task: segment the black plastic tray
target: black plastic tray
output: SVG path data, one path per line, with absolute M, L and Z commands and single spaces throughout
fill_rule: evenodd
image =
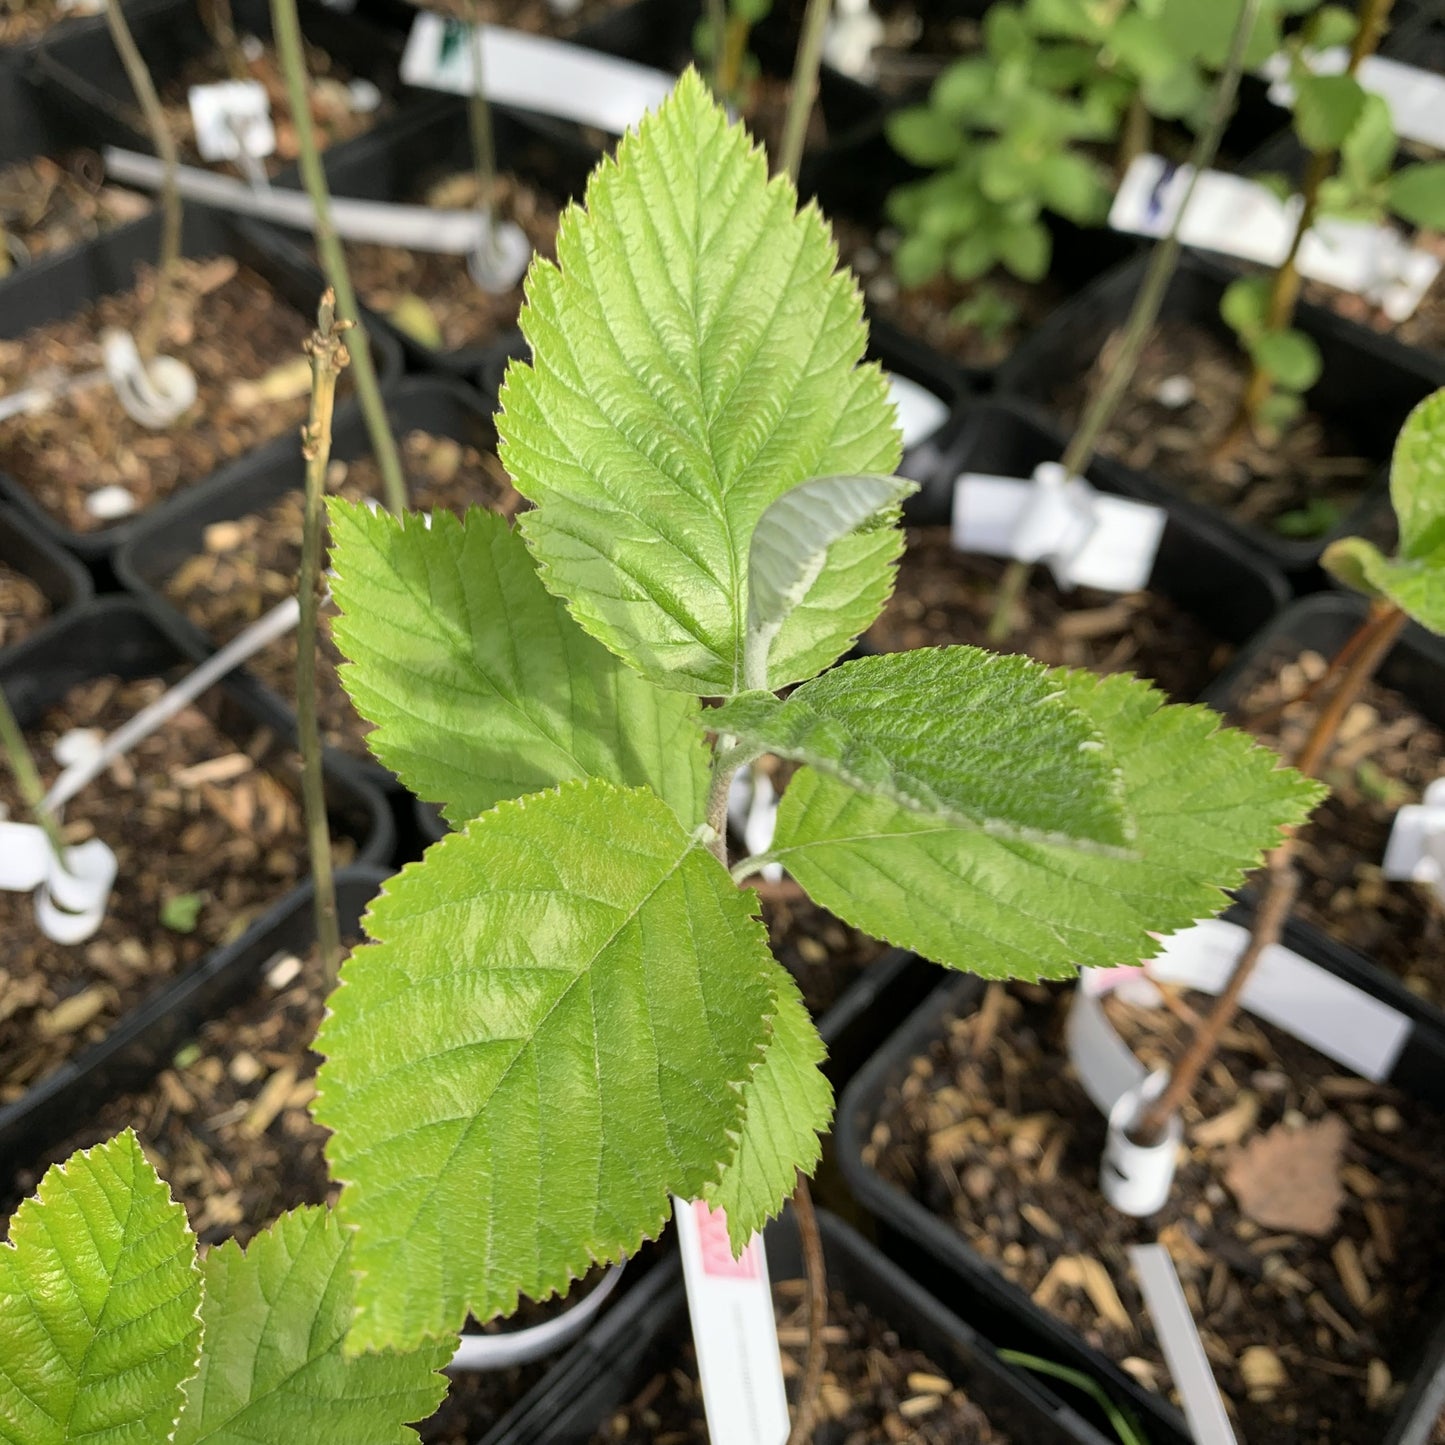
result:
M 0 46 L 0 167 L 44 151 L 53 144 L 73 142 L 60 111 L 38 71 L 38 54 L 44 45 L 60 37 L 106 30 L 104 15 L 70 17 L 57 22 L 47 34 L 25 42 Z
M 920 1349 L 1019 1445 L 1106 1445 L 1104 1437 L 1034 1380 L 1004 1365 L 991 1345 L 919 1287 L 841 1220 L 820 1210 L 819 1221 L 830 1284 L 886 1322 L 906 1344 Z M 483 1438 L 480 1445 L 505 1445 L 545 1441 L 549 1445 L 585 1445 L 616 1409 L 634 1397 L 658 1363 L 674 1357 L 689 1328 L 680 1262 L 675 1254 L 626 1296 L 522 1403 Z M 769 1272 L 774 1281 L 803 1277 L 804 1270 L 795 1225 L 789 1211 L 766 1231 Z
M 1314 339 L 1324 362 L 1323 376 L 1309 394 L 1308 403 L 1349 434 L 1356 453 L 1385 466 L 1401 424 L 1413 406 L 1445 382 L 1445 356 L 1435 360 L 1316 306 L 1301 304 L 1295 324 Z M 1086 372 L 1113 331 L 1124 322 L 1142 282 L 1147 256 L 1140 255 L 1111 272 L 1061 308 L 1022 344 L 999 372 L 999 389 L 1036 403 L 1048 426 L 1062 437 L 1062 428 L 1051 409 L 1052 392 Z M 1307 540 L 1284 538 L 1261 527 L 1239 523 L 1187 497 L 1167 479 L 1102 458 L 1099 474 L 1113 477 L 1119 490 L 1148 501 L 1166 501 L 1226 528 L 1289 574 L 1307 574 L 1303 580 L 1314 583 L 1319 554 L 1332 539 L 1351 533 L 1384 486 L 1383 469 L 1342 522 L 1326 536 Z M 1238 272 L 1215 259 L 1186 251 L 1165 296 L 1161 318 L 1190 318 L 1235 343 L 1218 311 L 1221 293 Z
M 1162 1395 L 1146 1390 L 1116 1363 L 1038 1305 L 969 1247 L 946 1221 L 863 1163 L 862 1153 L 888 1087 L 907 1073 L 911 1059 L 927 1050 L 945 1014 L 967 1013 L 981 1002 L 986 981 L 972 976 L 954 977 L 941 985 L 859 1073 L 842 1095 L 835 1123 L 836 1154 L 851 1191 L 877 1222 L 880 1242 L 888 1254 L 1002 1346 L 1023 1350 L 1084 1371 L 1099 1381 L 1113 1399 L 1139 1415 L 1152 1445 L 1193 1445 L 1182 1415 Z M 1378 1445 L 1424 1445 L 1445 1401 L 1445 1302 L 1441 1300 L 1434 1329 L 1422 1333 L 1420 1356 L 1404 1398 Z M 1389 1079 L 1435 1108 L 1445 1108 L 1445 1035 L 1426 1023 L 1416 1023 Z M 1313 930 L 1291 922 L 1283 937 L 1287 947 L 1338 973 L 1335 947 Z M 1378 986 L 1378 975 L 1349 979 L 1390 1004 L 1400 1006 L 1392 991 Z M 1225 917 L 1247 924 L 1249 910 L 1237 905 Z
M 78 247 L 37 261 L 0 284 L 0 338 L 13 339 L 40 325 L 69 316 L 102 296 L 132 287 L 137 263 L 154 264 L 159 252 L 161 216 L 154 213 Z M 183 214 L 183 253 L 192 257 L 226 252 L 254 270 L 305 316 L 313 316 L 325 284 L 319 272 L 295 253 L 281 253 L 259 246 L 248 232 L 217 211 L 190 204 Z M 47 535 L 81 557 L 100 560 L 147 522 L 181 506 L 193 489 L 184 489 L 149 511 L 88 533 L 73 532 L 43 509 L 19 480 L 0 468 L 0 500 L 11 504 Z M 400 354 L 388 336 L 369 327 L 377 371 L 383 385 L 399 376 L 401 366 Z M 297 435 L 290 431 L 266 444 L 252 455 L 274 457 L 298 455 Z M 214 474 L 217 480 L 231 474 L 239 463 L 231 464 Z M 338 415 L 338 427 L 354 407 L 347 403 Z
M 294 446 L 253 453 L 133 533 L 113 561 L 118 581 L 141 602 L 155 623 L 185 655 L 198 662 L 218 650 L 215 642 L 164 597 L 164 582 L 185 559 L 203 550 L 203 533 L 210 524 L 266 508 L 286 493 L 304 487 L 304 463 Z M 397 437 L 417 428 L 485 449 L 495 446 L 495 433 L 481 396 L 452 378 L 413 378 L 400 382 L 386 392 L 387 412 Z M 232 675 L 232 686 L 261 717 L 285 736 L 295 737 L 296 722 L 293 708 L 243 666 Z M 333 457 L 346 462 L 371 451 L 366 429 L 355 408 L 337 418 L 333 441 Z M 359 759 L 327 747 L 327 763 L 340 772 L 359 773 L 374 785 L 389 789 L 400 787 L 393 775 L 372 759 Z
M 0 1106 L 0 1176 L 7 1173 L 12 1160 L 67 1133 L 95 1102 L 161 1064 L 189 1029 L 208 1013 L 230 979 L 272 953 L 277 944 L 260 954 L 260 940 L 279 919 L 293 914 L 310 920 L 297 899 L 310 895 L 304 887 L 282 898 L 234 944 L 218 949 L 152 993 L 101 1042 L 68 1061 L 11 1104 Z M 129 678 L 168 671 L 186 660 L 132 600 L 115 597 L 86 604 L 26 640 L 0 660 L 0 683 L 23 725 L 80 683 L 109 673 Z M 367 784 L 349 776 L 327 774 L 327 793 L 333 824 L 357 840 L 357 866 L 373 868 L 390 860 L 394 843 L 393 821 L 382 797 Z M 267 723 L 222 683 L 228 706 L 220 726 L 238 729 Z
M 94 589 L 89 573 L 72 555 L 57 546 L 17 513 L 0 507 L 0 560 L 32 581 L 48 601 L 52 620 L 68 608 L 89 600 Z

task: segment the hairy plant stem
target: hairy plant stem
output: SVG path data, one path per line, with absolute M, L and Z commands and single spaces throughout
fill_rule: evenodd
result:
M 1303 241 L 1316 220 L 1321 189 L 1336 169 L 1337 152 L 1321 151 L 1310 154 L 1300 188 L 1302 206 L 1287 254 L 1272 278 L 1264 328 L 1270 332 L 1286 329 L 1292 322 L 1303 285 L 1297 262 Z M 1231 424 L 1211 454 L 1217 463 L 1228 459 L 1251 432 L 1259 412 L 1272 391 L 1272 374 L 1255 362 Z M 1345 74 L 1355 76 L 1363 60 L 1374 53 L 1384 32 L 1394 0 L 1361 0 L 1357 27 Z
M 808 0 L 803 20 L 790 88 L 789 99 L 776 169 L 797 184 L 808 126 L 817 97 L 822 51 L 832 0 Z
M 707 22 L 712 36 L 711 83 L 715 95 L 720 103 L 726 103 L 726 94 L 723 87 L 725 37 L 728 25 L 727 0 L 707 0 Z
M 166 119 L 154 82 L 135 42 L 119 0 L 106 0 L 106 17 L 110 33 L 142 112 L 150 137 L 163 166 L 162 198 L 162 235 L 154 290 L 146 311 L 135 331 L 135 343 L 142 359 L 147 362 L 155 355 L 165 328 L 171 288 L 181 255 L 182 204 L 177 182 L 178 148 Z
M 720 735 L 715 744 L 704 818 L 712 834 L 709 848 L 724 868 L 728 868 L 727 849 L 728 803 L 732 781 L 738 770 L 746 760 L 744 751 L 731 735 Z
M 826 1355 L 824 1334 L 828 1310 L 827 1274 L 821 1238 L 807 1182 L 799 1171 L 793 1204 L 808 1283 L 807 1349 L 802 1383 L 787 1445 L 806 1445 L 812 1438 Z
M 225 61 L 228 72 L 232 80 L 243 81 L 250 78 L 250 71 L 239 43 L 235 29 L 231 0 L 197 0 L 202 22 Z
M 465 21 L 468 29 L 473 81 L 467 99 L 472 158 L 477 190 L 475 206 L 486 225 L 489 242 L 495 252 L 496 222 L 495 213 L 496 173 L 496 157 L 491 111 L 485 94 L 483 41 L 480 16 L 476 0 L 463 0 Z
M 1145 1145 L 1159 1141 L 1172 1118 L 1192 1095 L 1203 1072 L 1213 1059 L 1224 1034 L 1239 1011 L 1243 991 L 1264 951 L 1280 938 L 1298 890 L 1298 877 L 1294 865 L 1295 840 L 1292 836 L 1272 850 L 1266 862 L 1266 880 L 1248 944 L 1235 967 L 1227 985 L 1177 1063 L 1163 1092 L 1142 1114 L 1133 1133 Z M 1293 765 L 1309 777 L 1318 777 L 1345 717 L 1390 651 L 1408 619 L 1394 604 L 1377 605 L 1341 650 L 1351 655 L 1334 692 L 1321 710 Z
M 56 818 L 45 804 L 45 790 L 27 743 L 4 690 L 0 687 L 0 740 L 22 798 L 32 818 L 42 830 L 51 849 L 61 868 L 68 872 L 63 841 Z
M 332 221 L 329 195 L 309 105 L 309 85 L 296 0 L 270 0 L 276 48 L 282 67 L 299 147 L 299 160 L 303 183 L 315 210 L 315 237 L 326 276 L 337 297 L 337 313 L 354 324 L 360 318 L 343 248 Z M 357 391 L 373 452 L 381 474 L 385 504 L 398 515 L 407 507 L 407 492 L 399 453 L 386 413 L 365 327 L 357 324 L 349 351 L 355 368 Z
M 1263 0 L 1243 0 L 1225 64 L 1217 79 L 1209 119 L 1194 141 L 1189 158 L 1190 179 L 1167 236 L 1154 246 L 1145 278 L 1119 340 L 1105 349 L 1113 353 L 1102 385 L 1093 393 L 1061 459 L 1066 477 L 1081 476 L 1134 377 L 1142 351 L 1155 324 L 1181 252 L 1180 231 L 1201 173 L 1211 166 L 1233 110 L 1247 50 Z M 1005 570 L 986 637 L 994 643 L 1004 640 L 1012 629 L 1014 613 L 1029 584 L 1033 564 L 1014 560 Z
M 302 759 L 303 799 L 313 881 L 317 938 L 327 979 L 334 984 L 340 964 L 340 939 L 322 761 L 322 745 L 317 710 L 316 664 L 318 641 L 324 500 L 332 442 L 332 426 L 337 380 L 350 358 L 343 336 L 353 323 L 336 319 L 335 292 L 328 287 L 318 307 L 317 328 L 304 346 L 313 373 L 309 417 L 302 434 L 302 453 L 305 463 L 305 499 L 299 587 L 300 618 L 298 623 L 296 672 L 298 741 Z

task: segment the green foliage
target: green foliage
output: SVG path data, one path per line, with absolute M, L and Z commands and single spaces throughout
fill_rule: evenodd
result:
M 143 1445 L 168 1439 L 181 1408 L 183 1383 L 195 1368 L 200 1340 L 200 1275 L 186 1217 L 146 1158 L 130 1130 L 45 1172 L 36 1197 L 22 1204 L 12 1220 L 8 1245 L 0 1246 L 0 1438 L 15 1445 Z
M 175 932 L 186 934 L 193 933 L 198 924 L 199 916 L 207 897 L 205 892 L 192 892 L 185 894 L 172 895 L 163 902 L 160 911 L 160 922 L 163 927 Z
M 1374 544 L 1360 537 L 1343 538 L 1329 546 L 1322 559 L 1323 565 L 1348 585 L 1375 597 L 1386 597 L 1421 625 L 1438 634 L 1445 634 L 1445 392 L 1443 388 L 1419 404 L 1407 419 L 1396 442 L 1391 469 L 1391 497 L 1399 526 L 1399 540 L 1395 557 L 1385 557 Z
M 705 9 L 693 30 L 693 52 L 709 73 L 716 73 L 720 100 L 736 107 L 744 107 L 748 92 L 760 75 L 760 65 L 748 49 L 752 29 L 771 12 L 772 0 L 727 0 L 726 15 L 720 34 L 716 33 L 711 17 Z
M 1310 151 L 1332 151 L 1340 148 L 1364 112 L 1366 91 L 1354 77 L 1342 74 L 1317 74 L 1307 73 L 1297 79 L 1294 112 L 1294 127 L 1301 141 Z
M 1445 230 L 1445 162 L 1427 162 L 1407 166 L 1391 177 L 1389 184 L 1389 207 L 1394 213 L 1414 226 Z
M 1323 367 L 1317 344 L 1305 333 L 1288 326 L 1271 326 L 1269 315 L 1272 281 L 1268 276 L 1249 276 L 1236 279 L 1223 291 L 1220 309 L 1222 318 L 1233 329 L 1256 367 L 1269 376 L 1273 387 L 1254 419 L 1259 423 L 1280 428 L 1292 421 L 1302 408 L 1302 395 L 1317 383 Z

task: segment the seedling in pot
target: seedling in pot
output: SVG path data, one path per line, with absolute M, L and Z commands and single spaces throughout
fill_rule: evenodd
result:
M 705 12 L 695 26 L 693 46 L 696 57 L 709 69 L 713 90 L 723 103 L 741 110 L 747 108 L 747 94 L 760 75 L 759 64 L 748 48 L 752 29 L 772 12 L 772 0 L 707 0 Z

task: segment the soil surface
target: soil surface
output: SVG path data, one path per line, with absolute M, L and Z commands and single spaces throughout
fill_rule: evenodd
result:
M 96 0 L 79 8 L 63 6 L 59 0 L 5 0 L 0 7 L 0 45 L 8 45 L 37 40 L 53 27 L 84 13 L 100 14 L 104 6 Z
M 84 1046 L 97 1041 L 141 998 L 217 946 L 237 938 L 256 916 L 300 881 L 308 868 L 295 756 L 263 729 L 235 739 L 215 726 L 219 698 L 189 707 L 115 763 L 65 807 L 63 833 L 72 845 L 98 835 L 116 852 L 120 871 L 103 924 L 89 941 L 76 945 L 55 944 L 39 933 L 30 895 L 0 891 L 0 936 L 8 941 L 0 967 L 0 1103 L 8 1103 Z M 57 739 L 76 727 L 111 732 L 165 690 L 161 680 L 103 678 L 79 685 L 25 735 L 47 787 L 59 770 L 52 753 Z M 0 775 L 0 802 L 16 820 L 27 816 L 8 771 Z M 355 855 L 351 839 L 334 839 L 337 867 Z
M 151 211 L 151 201 L 145 196 L 105 183 L 102 159 L 95 151 L 82 149 L 51 156 L 35 156 L 0 168 L 0 223 L 11 242 L 29 260 L 91 240 L 110 228 L 137 219 Z M 22 256 L 10 255 L 11 264 L 23 264 Z
M 1131 671 L 1156 683 L 1176 701 L 1192 701 L 1228 661 L 1233 649 L 1163 595 L 1152 592 L 1119 595 L 1080 588 L 1066 595 L 1058 590 L 1045 568 L 1036 569 L 1012 635 L 1000 645 L 985 637 L 1006 562 L 955 551 L 947 526 L 910 528 L 895 590 L 881 617 L 864 637 L 878 651 L 908 650 L 916 647 L 967 644 L 1001 651 L 1025 653 L 1051 665 L 1089 668 L 1100 672 Z
M 798 982 L 803 998 L 815 1020 L 827 1012 L 865 969 L 883 955 L 887 946 L 844 923 L 812 901 L 795 881 L 785 878 L 776 883 L 750 879 L 747 886 L 757 889 L 772 951 Z
M 13 645 L 21 641 L 50 615 L 50 602 L 38 586 L 21 572 L 0 560 L 0 648 Z
M 1062 288 L 1047 279 L 1037 283 L 1025 283 L 1000 268 L 979 283 L 961 284 L 944 275 L 921 287 L 903 288 L 894 273 L 891 257 L 901 239 L 900 232 L 886 227 L 878 232 L 846 218 L 830 217 L 842 263 L 857 273 L 870 313 L 919 339 L 962 366 L 982 371 L 1000 365 L 1027 334 L 1067 297 Z M 983 287 L 992 291 L 1016 313 L 1015 318 L 995 329 L 985 330 L 958 313 Z
M 469 274 L 467 257 L 368 245 L 350 245 L 346 248 L 355 287 L 365 304 L 387 317 L 401 330 L 433 350 L 449 352 L 495 339 L 515 327 L 523 300 L 522 279 L 506 291 L 494 294 L 481 289 Z M 549 196 L 509 173 L 497 176 L 494 204 L 497 217 L 520 224 L 536 252 L 553 258 L 560 206 Z M 469 210 L 475 203 L 477 191 L 475 175 L 459 172 L 427 188 L 422 200 L 431 207 Z
M 1162 322 L 1146 345 L 1134 380 L 1099 448 L 1137 470 L 1157 473 L 1195 501 L 1221 510 L 1237 522 L 1275 531 L 1282 537 L 1308 538 L 1328 532 L 1363 495 L 1384 458 L 1357 455 L 1351 437 L 1320 414 L 1308 411 L 1274 443 L 1247 434 L 1227 459 L 1216 460 L 1212 453 L 1229 431 L 1248 378 L 1248 362 L 1232 341 L 1194 323 Z M 1073 425 L 1112 355 L 1113 347 L 1105 344 L 1094 367 L 1059 390 L 1051 399 L 1067 424 Z M 1167 388 L 1161 400 L 1161 382 L 1187 381 L 1191 398 L 1176 407 Z
M 289 492 L 266 511 L 212 524 L 204 533 L 204 551 L 184 561 L 163 587 L 167 598 L 221 646 L 279 602 L 295 594 L 300 561 L 304 497 L 300 490 Z M 401 440 L 403 465 L 410 484 L 412 504 L 421 511 L 442 508 L 461 514 L 470 505 L 480 505 L 509 516 L 522 504 L 495 454 L 422 432 L 412 432 Z M 371 729 L 357 715 L 336 674 L 342 657 L 329 635 L 335 609 L 329 602 L 322 613 L 323 637 L 317 679 L 320 724 L 325 741 L 357 757 L 369 757 L 364 738 Z M 294 632 L 269 645 L 248 662 L 247 669 L 294 707 L 296 652 Z M 380 497 L 382 488 L 376 463 L 369 457 L 349 463 L 333 460 L 328 476 L 329 491 L 353 500 Z
M 829 1301 L 826 1359 L 814 1445 L 867 1445 L 912 1441 L 912 1445 L 1009 1445 L 1009 1438 L 994 1428 L 961 1389 L 952 1384 L 947 1369 L 915 1349 L 904 1346 L 890 1327 L 841 1291 L 832 1290 Z M 691 1337 L 661 1343 L 644 1365 L 645 1384 L 593 1437 L 593 1445 L 703 1445 L 709 1441 Z M 803 1280 L 776 1281 L 773 1292 L 783 1366 L 790 1402 L 795 1401 L 806 1355 L 807 1317 Z
M 129 494 L 134 512 L 144 511 L 275 436 L 293 432 L 308 412 L 309 378 L 301 347 L 313 324 L 275 293 L 260 276 L 226 256 L 181 262 L 160 350 L 186 362 L 197 376 L 198 400 L 169 430 L 150 430 L 130 418 L 107 383 L 73 390 L 41 410 L 0 422 L 0 464 L 61 523 L 77 532 L 94 532 L 115 520 L 95 514 L 86 503 L 103 488 L 119 487 Z M 0 343 L 0 394 L 38 384 L 48 374 L 79 376 L 103 365 L 99 336 L 104 327 L 136 328 L 156 283 L 154 268 L 143 268 L 138 288 L 105 297 L 69 317 Z
M 1297 856 L 1304 883 L 1296 907 L 1301 917 L 1400 977 L 1414 993 L 1445 1008 L 1445 909 L 1428 886 L 1384 880 L 1380 866 L 1398 807 L 1419 802 L 1425 787 L 1445 769 L 1445 734 L 1396 691 L 1372 684 L 1346 716 L 1323 776 L 1332 792 L 1298 836 Z M 1313 700 L 1296 701 L 1278 718 L 1269 715 L 1284 699 L 1297 698 L 1326 671 L 1326 660 L 1312 652 L 1261 670 L 1246 682 L 1242 705 L 1231 718 L 1289 757 L 1296 755 L 1319 711 Z M 1259 715 L 1263 726 L 1251 724 L 1251 713 Z
M 1445 351 L 1445 273 L 1438 275 L 1413 314 L 1403 321 L 1395 321 L 1362 297 L 1313 281 L 1305 281 L 1304 298 L 1317 305 L 1327 306 L 1339 314 L 1408 345 L 1437 353 Z M 1416 248 L 1430 252 L 1445 265 L 1445 234 L 1427 231 L 1416 234 L 1412 243 Z
M 986 1261 L 1151 1389 L 1170 1390 L 1168 1373 L 1126 1256 L 1128 1244 L 1159 1240 L 1174 1259 L 1216 1376 L 1246 1441 L 1266 1445 L 1377 1445 L 1438 1311 L 1445 1259 L 1437 1212 L 1445 1177 L 1445 1119 L 1397 1091 L 1348 1074 L 1297 1041 L 1244 1015 L 1232 1028 L 1185 1118 L 1185 1146 L 1171 1202 L 1148 1220 L 1133 1220 L 1103 1205 L 1097 1175 L 1106 1127 L 1068 1064 L 1063 1035 L 1069 992 L 1025 985 L 990 985 L 980 1010 L 942 1020 L 939 1037 L 889 1095 L 863 1154 L 870 1164 L 956 1228 Z M 1281 1123 L 1290 1132 L 1329 1118 L 1344 1134 L 1342 1163 L 1319 1187 L 1340 1186 L 1339 1216 L 1321 1237 L 1264 1227 L 1245 1215 L 1224 1178 L 1241 1150 Z M 1144 1010 L 1109 999 L 1110 1018 L 1150 1070 L 1175 1059 L 1206 998 L 1174 994 L 1167 1009 Z

